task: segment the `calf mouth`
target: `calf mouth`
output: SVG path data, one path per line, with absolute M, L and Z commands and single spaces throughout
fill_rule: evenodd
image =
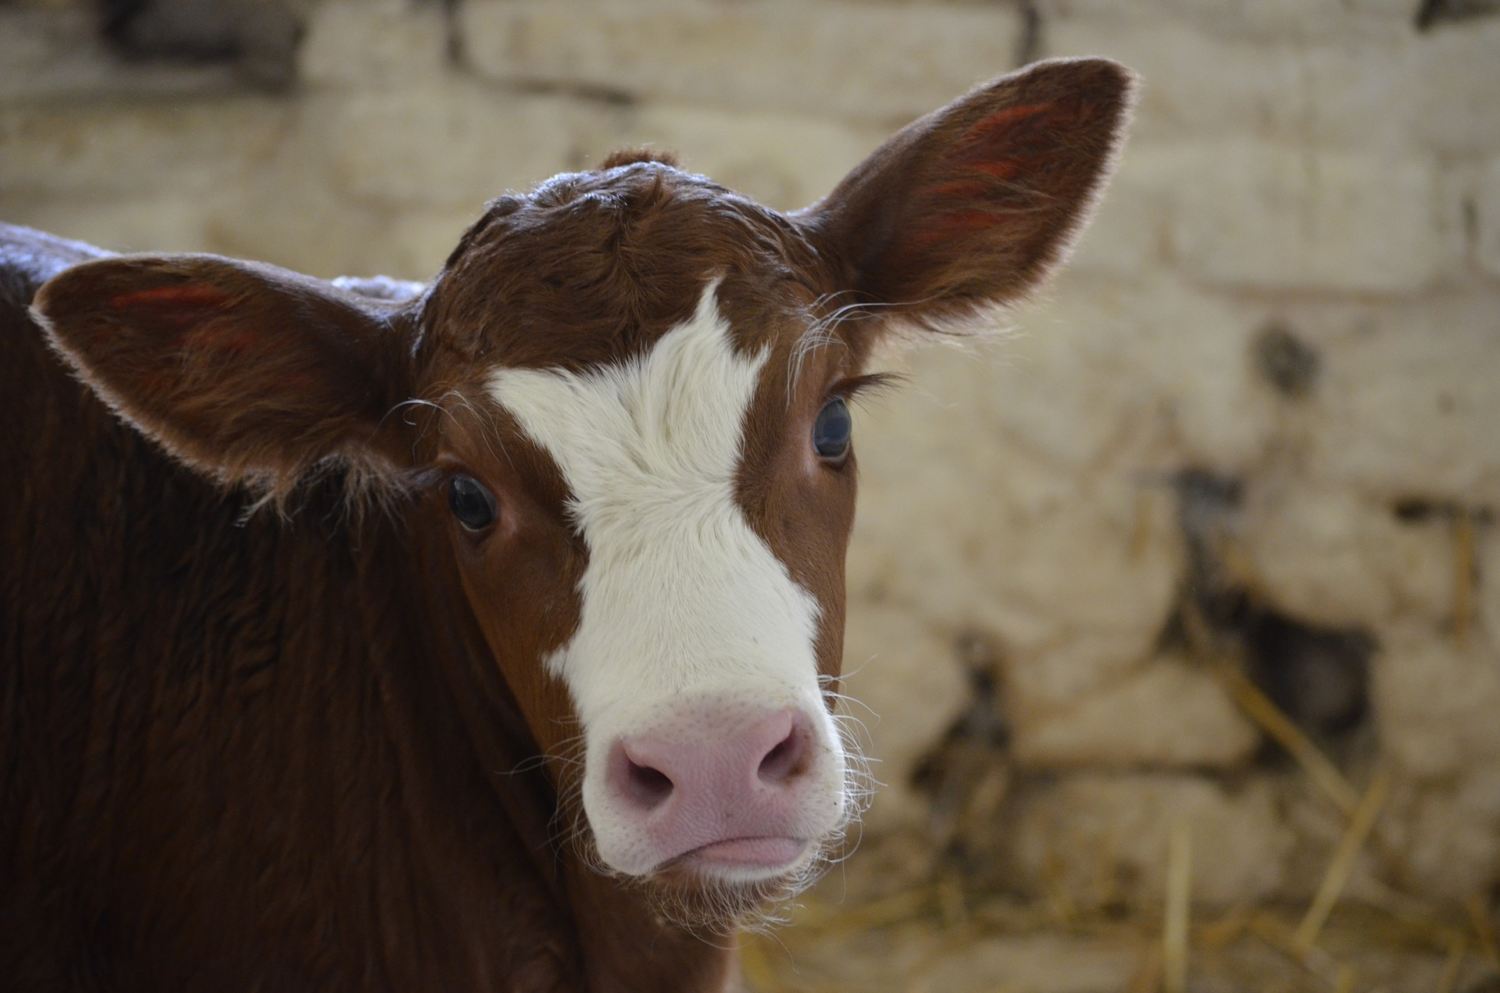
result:
M 795 874 L 809 862 L 815 846 L 809 839 L 783 836 L 745 836 L 718 840 L 695 848 L 665 861 L 654 871 L 658 874 L 680 872 L 726 882 L 759 883 Z
M 720 840 L 671 858 L 647 875 L 635 878 L 659 919 L 708 940 L 719 940 L 728 935 L 747 930 L 768 930 L 785 923 L 777 908 L 800 893 L 815 880 L 824 864 L 825 842 L 788 837 L 745 837 Z

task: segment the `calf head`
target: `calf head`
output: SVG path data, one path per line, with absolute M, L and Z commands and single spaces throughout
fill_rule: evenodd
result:
M 889 328 L 940 330 L 1026 293 L 1062 258 L 1095 199 L 1119 144 L 1131 79 L 1113 62 L 1045 62 L 981 88 L 897 133 L 817 205 L 783 216 L 650 155 L 617 155 L 595 171 L 554 177 L 526 195 L 500 197 L 466 234 L 435 281 L 412 296 L 361 293 L 273 268 L 207 256 L 131 256 L 92 262 L 62 274 L 41 290 L 35 309 L 61 352 L 122 416 L 188 464 L 224 482 L 249 482 L 280 499 L 311 469 L 335 458 L 418 528 L 438 531 L 488 657 L 503 675 L 564 798 L 576 799 L 581 835 L 598 868 L 666 891 L 727 894 L 733 911 L 800 877 L 852 813 L 850 755 L 829 706 L 839 677 L 844 611 L 844 561 L 856 494 L 849 400 L 876 381 L 865 367 L 878 336 Z

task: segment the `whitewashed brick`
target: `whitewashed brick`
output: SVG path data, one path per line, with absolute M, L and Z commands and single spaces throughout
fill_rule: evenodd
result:
M 683 167 L 710 176 L 716 181 L 778 209 L 789 210 L 805 207 L 826 194 L 888 135 L 885 128 L 855 125 L 842 120 L 798 115 L 650 104 L 633 114 L 613 142 L 617 146 L 642 145 L 676 151 Z M 600 159 L 607 149 L 599 149 Z
M 12 98 L 100 86 L 110 77 L 114 68 L 97 38 L 93 17 L 85 10 L 48 11 L 0 6 L 0 74 L 0 96 Z
M 1233 792 L 1201 777 L 1184 774 L 1097 773 L 1066 776 L 1054 784 L 1039 786 L 1010 812 L 1004 830 L 1013 836 L 1012 849 L 1018 883 L 1041 891 L 1062 892 L 1085 907 L 1110 896 L 1135 903 L 1160 902 L 1165 893 L 1168 841 L 1175 824 L 1184 824 L 1192 837 L 1192 895 L 1195 901 L 1219 904 L 1259 901 L 1273 895 L 1284 882 L 1285 862 L 1295 840 L 1284 823 L 1270 785 L 1256 780 Z
M 1041 0 L 1037 5 L 1049 30 L 1069 21 L 1089 20 L 1116 25 L 1137 25 L 1146 20 L 1156 22 L 1180 20 L 1213 35 L 1256 42 L 1318 41 L 1389 37 L 1411 32 L 1414 9 L 1408 0 L 1244 0 L 1159 0 L 1152 4 L 1152 18 L 1143 17 L 1140 7 L 1111 0 Z
M 318 164 L 329 187 L 356 198 L 387 205 L 444 205 L 465 203 L 477 205 L 507 190 L 524 190 L 559 172 L 591 166 L 599 157 L 588 152 L 589 147 L 611 147 L 616 143 L 601 137 L 619 128 L 609 109 L 554 97 L 498 94 L 469 80 L 442 80 L 385 91 L 362 91 L 340 97 L 323 96 L 309 104 L 299 117 L 294 165 Z
M 1500 645 L 1500 535 L 1494 527 L 1478 529 L 1477 536 L 1478 547 L 1475 558 L 1479 580 L 1475 594 L 1477 598 L 1477 614 L 1493 644 Z
M 1105 55 L 1119 60 L 1140 74 L 1142 83 L 1133 130 L 1140 136 L 1199 134 L 1283 126 L 1288 112 L 1284 92 L 1288 77 L 1293 76 L 1296 58 L 1291 49 L 1212 37 L 1188 23 L 1170 20 L 1121 22 L 1103 18 L 1059 21 L 1046 27 L 1047 55 Z
M 1475 68 L 1500 56 L 1500 26 L 1478 23 L 1419 33 L 1406 24 L 1397 30 L 1314 32 L 1311 41 L 1292 29 L 1265 32 L 1223 30 L 1218 17 L 1154 18 L 1097 16 L 1061 20 L 1046 27 L 1047 55 L 1103 54 L 1116 58 L 1140 72 L 1144 82 L 1135 130 L 1142 136 L 1258 136 L 1287 144 L 1399 152 L 1418 148 L 1465 155 L 1500 149 L 1500 117 L 1486 73 Z M 1261 11 L 1275 5 L 1236 4 L 1247 11 Z
M 1409 30 L 1394 38 L 1368 42 L 1331 43 L 1296 51 L 1292 72 L 1284 79 L 1279 99 L 1286 110 L 1278 136 L 1289 143 L 1374 149 L 1396 154 L 1426 151 L 1425 143 L 1414 139 L 1426 110 L 1423 98 L 1430 84 L 1420 57 L 1420 36 Z
M 1198 181 L 1184 185 L 1173 224 L 1173 249 L 1183 268 L 1218 285 L 1265 289 L 1312 289 L 1389 294 L 1423 290 L 1459 268 L 1461 241 L 1451 229 L 1452 213 L 1442 198 L 1432 163 L 1422 158 L 1323 152 L 1310 148 L 1237 141 L 1200 147 Z
M 955 723 L 971 698 L 951 639 L 931 629 L 920 614 L 891 603 L 858 599 L 850 601 L 844 657 L 845 679 L 842 690 L 859 702 L 844 706 L 844 721 L 873 760 L 871 772 L 882 785 L 866 818 L 866 828 L 879 832 L 905 827 L 925 827 L 930 815 L 930 800 L 912 788 L 913 775 L 920 761 Z
M 299 78 L 316 85 L 356 84 L 380 87 L 402 84 L 409 80 L 444 72 L 448 45 L 442 5 L 417 3 L 406 0 L 327 0 L 312 6 L 298 55 Z
M 1416 71 L 1411 81 L 1416 91 L 1416 109 L 1413 124 L 1413 139 L 1425 146 L 1447 154 L 1492 154 L 1500 150 L 1500 100 L 1496 99 L 1496 79 L 1500 62 L 1500 19 L 1492 18 L 1443 27 L 1421 35 L 1416 52 Z
M 1067 265 L 1069 272 L 1133 277 L 1161 271 L 1166 264 L 1172 218 L 1181 185 L 1191 180 L 1178 145 L 1154 141 L 1133 131 L 1093 218 L 1076 245 Z
M 1500 322 L 1500 292 L 1491 289 L 1463 294 L 1447 294 L 1375 310 L 1368 319 L 1353 323 L 1344 340 L 1326 343 L 1325 373 L 1318 397 L 1319 417 L 1302 453 L 1306 474 L 1329 485 L 1350 486 L 1372 497 L 1391 501 L 1413 497 L 1451 501 L 1465 505 L 1500 505 L 1500 407 L 1500 351 L 1495 345 Z
M 1140 950 L 1136 943 L 1117 937 L 1084 939 L 1061 933 L 1032 933 L 985 937 L 960 945 L 951 941 L 929 954 L 919 976 L 903 986 L 912 993 L 994 993 L 996 977 L 1004 977 L 1003 989 L 1025 990 L 1029 993 L 1118 993 L 1122 978 L 1133 975 L 1139 967 Z
M 371 204 L 286 183 L 282 172 L 273 172 L 219 198 L 204 212 L 206 242 L 201 249 L 233 256 L 259 259 L 324 278 L 340 275 L 387 275 L 402 279 L 425 280 L 435 275 L 467 226 L 477 220 L 483 209 L 482 201 L 444 205 L 425 204 L 412 207 Z
M 0 187 L 12 196 L 55 197 L 148 197 L 157 192 L 187 197 L 231 188 L 274 152 L 289 114 L 288 106 L 268 98 L 251 96 L 210 99 L 115 101 L 96 95 L 85 101 L 21 103 L 0 107 Z
M 46 231 L 66 238 L 87 242 L 117 252 L 174 251 L 202 251 L 212 248 L 206 222 L 198 207 L 171 193 L 125 198 L 43 198 L 30 195 L 14 195 L 0 187 L 0 219 Z
M 92 5 L 15 7 L 0 4 L 0 100 L 30 99 L 97 98 L 101 93 L 179 99 L 194 95 L 228 95 L 240 88 L 231 65 L 163 61 L 133 62 L 120 59 L 102 40 L 98 27 L 98 15 Z
M 1275 400 L 1257 379 L 1250 358 L 1251 344 L 1265 317 L 1259 308 L 1240 306 L 1158 274 L 1106 279 L 1087 272 L 1063 273 L 1049 292 L 1049 300 L 1018 318 L 1024 333 L 1003 348 L 1004 363 L 992 396 L 993 419 L 1033 448 L 1084 466 L 1106 459 L 1115 474 L 1144 481 L 1159 477 L 1164 467 L 1184 462 L 1226 475 L 1240 474 L 1264 454 L 1277 422 Z
M 1042 461 L 1021 444 L 1006 439 L 992 428 L 991 411 L 1006 401 L 1008 381 L 993 366 L 937 350 L 923 360 L 941 362 L 947 374 L 929 379 L 925 368 L 911 390 L 883 402 L 858 424 L 863 477 L 867 480 L 849 571 L 856 588 L 918 606 L 930 616 L 955 627 L 978 625 L 998 632 L 1014 651 L 1034 651 L 1077 629 L 1109 638 L 1115 653 L 1138 659 L 1163 618 L 1176 589 L 1182 563 L 1167 519 L 1170 507 L 1150 500 L 1137 480 L 1117 475 L 1080 480 L 1074 472 Z M 1135 539 L 1143 525 L 1155 538 L 1142 542 Z
M 1047 630 L 1048 640 L 1023 641 L 1007 628 L 1005 677 L 1009 696 L 1016 710 L 1038 715 L 1061 714 L 1087 697 L 1107 692 L 1109 688 L 1129 679 L 1147 662 L 1155 650 L 1154 637 L 1142 632 L 1125 632 L 1136 637 L 1120 637 L 1111 632 L 1073 626 L 1060 629 L 1055 625 Z
M 204 249 L 231 256 L 260 260 L 323 278 L 346 274 L 363 275 L 375 272 L 400 277 L 418 277 L 398 263 L 402 243 L 391 233 L 392 209 L 376 208 L 330 193 L 288 183 L 282 170 L 272 168 L 261 177 L 219 197 L 203 209 L 207 242 Z
M 1469 631 L 1462 642 L 1447 635 L 1442 625 L 1402 624 L 1381 633 L 1381 646 L 1372 670 L 1372 703 L 1380 719 L 1379 732 L 1383 749 L 1407 774 L 1426 779 L 1441 779 L 1470 769 L 1495 768 L 1500 757 L 1500 647 L 1490 641 L 1486 633 Z
M 1206 668 L 1179 657 L 1158 658 L 1090 692 L 1066 701 L 1052 701 L 1052 708 L 1037 707 L 1018 695 L 1015 699 L 1015 757 L 1022 766 L 1037 768 L 1107 768 L 1152 767 L 1189 768 L 1234 767 L 1246 762 L 1259 744 L 1259 735 L 1233 704 L 1220 683 Z
M 1404 860 L 1426 894 L 1458 904 L 1471 899 L 1480 888 L 1476 881 L 1500 879 L 1500 760 L 1471 762 L 1449 782 L 1429 786 L 1397 825 Z
M 1480 265 L 1491 276 L 1500 278 L 1500 154 L 1490 160 L 1482 175 L 1474 207 L 1478 228 L 1477 252 Z
M 868 119 L 903 119 L 924 113 L 1012 67 L 1019 19 L 1013 7 L 930 6 L 919 11 L 834 2 L 814 4 L 789 2 L 719 5 L 684 2 L 552 4 L 525 0 L 470 0 L 463 8 L 464 35 L 472 63 L 482 74 L 505 81 L 591 87 L 647 98 L 761 109 L 776 108 Z
M 387 90 L 318 96 L 301 112 L 294 140 L 310 160 L 324 163 L 331 186 L 353 196 L 384 204 L 443 204 L 481 201 L 508 189 L 525 189 L 558 172 L 592 167 L 617 148 L 644 145 L 677 152 L 684 166 L 785 210 L 805 205 L 825 194 L 885 136 L 883 130 L 785 114 L 755 114 L 653 104 L 637 109 L 567 99 L 563 96 L 504 93 L 465 80 L 440 78 Z
M 1240 524 L 1239 539 L 1258 593 L 1285 614 L 1321 624 L 1342 627 L 1373 627 L 1403 616 L 1435 623 L 1452 617 L 1454 599 L 1454 550 L 1449 524 L 1441 519 L 1411 524 L 1398 521 L 1388 500 L 1372 499 L 1346 487 L 1308 485 L 1279 476 L 1258 476 L 1251 488 Z

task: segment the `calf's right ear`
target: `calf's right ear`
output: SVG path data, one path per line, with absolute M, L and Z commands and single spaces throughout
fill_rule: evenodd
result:
M 1024 296 L 1062 260 L 1088 218 L 1122 144 L 1134 83 L 1133 73 L 1113 61 L 1093 58 L 1046 60 L 982 86 L 899 131 L 858 166 L 824 200 L 794 215 L 837 269 L 845 301 L 887 307 L 913 323 L 933 325 Z
M 400 464 L 402 447 L 385 425 L 387 412 L 410 393 L 400 305 L 366 298 L 287 270 L 208 255 L 120 256 L 86 263 L 60 273 L 40 289 L 31 309 L 55 346 L 86 383 L 120 415 L 185 462 L 223 481 L 249 480 L 283 495 L 305 469 L 330 456 Z

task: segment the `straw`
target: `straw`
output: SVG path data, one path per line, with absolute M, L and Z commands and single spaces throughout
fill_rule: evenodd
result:
M 1186 986 L 1192 867 L 1192 838 L 1190 826 L 1185 820 L 1179 819 L 1173 824 L 1169 838 L 1166 887 L 1166 904 L 1163 929 L 1164 990 L 1168 993 L 1184 993 Z
M 1469 916 L 1482 954 L 1494 969 L 1500 972 L 1500 942 L 1497 942 L 1493 923 L 1486 913 L 1480 895 L 1474 894 L 1465 903 L 1465 909 Z
M 1162 945 L 1154 943 L 1147 947 L 1140 963 L 1130 981 L 1125 993 L 1157 993 L 1162 980 L 1163 960 Z
M 1317 947 L 1304 947 L 1297 940 L 1296 936 L 1283 923 L 1269 914 L 1258 914 L 1252 920 L 1248 929 L 1273 949 L 1283 955 L 1293 964 L 1337 990 L 1345 965 Z
M 1359 794 L 1334 765 L 1300 729 L 1233 664 L 1223 659 L 1223 653 L 1215 650 L 1215 639 L 1211 627 L 1199 608 L 1190 601 L 1184 607 L 1181 616 L 1188 641 L 1198 655 L 1210 661 L 1212 667 L 1242 711 L 1293 758 L 1315 784 L 1348 816 L 1358 806 Z
M 1347 815 L 1352 815 L 1359 805 L 1359 795 L 1333 764 L 1294 723 L 1239 670 L 1229 664 L 1219 664 L 1215 668 L 1239 707 L 1293 758 L 1315 784 Z
M 1355 809 L 1349 825 L 1339 842 L 1314 898 L 1295 935 L 1296 946 L 1304 950 L 1311 949 L 1316 942 L 1318 935 L 1340 896 L 1352 872 L 1358 855 L 1389 792 L 1389 777 L 1381 771 L 1373 779 L 1369 788 Z
M 1451 943 L 1449 953 L 1435 993 L 1451 993 L 1454 988 L 1467 951 L 1467 944 L 1462 937 L 1457 937 Z
M 1461 645 L 1465 643 L 1472 623 L 1473 611 L 1475 538 L 1473 517 L 1466 511 L 1461 510 L 1453 518 L 1454 566 L 1455 572 L 1454 581 L 1453 628 L 1455 640 Z

